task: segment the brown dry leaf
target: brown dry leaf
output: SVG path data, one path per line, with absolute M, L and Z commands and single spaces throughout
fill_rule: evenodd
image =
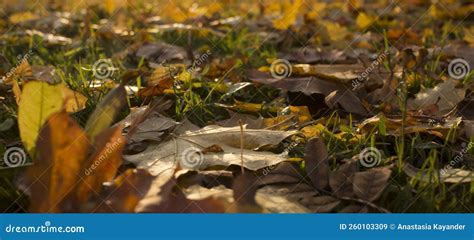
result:
M 247 72 L 248 78 L 254 82 L 265 84 L 276 88 L 280 88 L 288 91 L 295 92 L 301 92 L 307 95 L 310 95 L 316 93 L 326 95 L 336 90 L 345 90 L 345 87 L 341 84 L 333 82 L 332 81 L 314 77 L 293 77 L 281 79 L 274 79 L 271 74 L 262 72 L 257 70 Z
M 311 210 L 309 208 L 298 202 L 298 197 L 290 197 L 291 188 L 280 186 L 265 186 L 257 191 L 255 198 L 257 204 L 263 208 L 263 212 L 268 213 L 311 213 Z
M 408 116 L 405 123 L 404 134 L 419 133 L 427 133 L 441 138 L 445 138 L 449 132 L 453 127 L 458 126 L 461 122 L 461 118 L 447 118 L 442 122 L 434 118 L 433 119 L 413 116 Z M 387 117 L 382 114 L 378 114 L 378 115 L 367 119 L 358 125 L 358 130 L 366 133 L 371 131 L 377 127 L 382 120 L 386 130 L 386 134 L 396 136 L 400 136 L 401 132 L 402 123 L 402 119 Z
M 368 213 L 368 211 L 369 211 L 367 207 L 359 204 L 352 204 L 343 208 L 340 212 L 341 213 Z
M 281 184 L 293 184 L 301 182 L 305 178 L 294 165 L 286 162 L 283 162 L 275 166 L 271 166 L 263 169 L 261 173 L 265 176 L 258 180 L 260 185 Z
M 343 197 L 352 197 L 354 194 L 353 187 L 353 183 L 354 175 L 359 169 L 358 162 L 350 161 L 347 163 L 343 164 L 335 171 L 330 174 L 329 183 L 333 192 L 336 196 Z
M 258 213 L 263 211 L 258 205 L 255 198 L 256 193 L 258 189 L 258 183 L 257 185 L 258 178 L 255 173 L 249 172 L 245 172 L 235 178 L 232 186 L 233 192 L 233 197 L 235 201 L 234 207 L 237 212 L 252 213 Z
M 5 78 L 4 83 L 9 84 L 13 82 L 16 76 L 17 77 L 26 78 L 34 76 L 30 65 L 27 60 L 28 59 L 23 58 L 16 68 L 14 68 L 12 72 L 7 73 L 6 77 Z
M 200 200 L 189 200 L 178 185 L 176 185 L 175 179 L 173 178 L 162 186 L 158 195 L 145 198 L 141 200 L 135 211 L 138 212 L 149 212 L 172 213 L 223 213 L 226 211 L 227 207 L 224 201 L 211 197 Z
M 335 49 L 329 50 L 323 50 L 306 47 L 303 48 L 294 49 L 286 53 L 280 54 L 278 55 L 280 59 L 285 59 L 291 62 L 295 62 L 307 64 L 322 63 L 331 63 L 340 64 L 338 63 L 352 62 L 344 54 L 344 52 Z
M 263 117 L 257 117 L 249 114 L 245 114 L 228 110 L 230 117 L 229 119 L 219 121 L 216 124 L 223 127 L 231 127 L 240 126 L 240 121 L 247 125 L 247 128 L 252 129 L 261 129 L 265 127 L 264 124 Z
M 325 101 L 327 105 L 331 108 L 334 108 L 339 107 L 345 110 L 346 112 L 353 113 L 363 116 L 367 115 L 367 111 L 364 107 L 360 99 L 351 91 L 345 90 L 347 91 L 335 90 L 325 97 Z
M 355 173 L 353 183 L 353 188 L 355 195 L 359 198 L 363 200 L 369 201 L 371 202 L 376 200 L 382 193 L 386 186 L 391 173 L 390 169 L 386 167 L 382 168 L 374 168 L 367 171 Z
M 231 127 L 227 128 L 211 125 L 198 130 L 185 131 L 178 129 L 175 131 L 183 131 L 179 134 L 175 132 L 170 140 L 156 145 L 151 145 L 143 152 L 133 155 L 126 155 L 125 159 L 136 164 L 140 168 L 147 168 L 153 175 L 157 175 L 174 170 L 178 162 L 184 169 L 204 169 L 219 166 L 224 167 L 232 165 L 241 165 L 241 151 L 243 151 L 243 161 L 244 167 L 252 170 L 256 170 L 282 162 L 289 160 L 286 153 L 277 154 L 265 151 L 255 151 L 257 148 L 268 145 L 275 145 L 281 142 L 285 138 L 295 134 L 297 131 L 276 131 L 270 130 L 248 129 L 244 125 L 242 133 L 240 127 Z M 214 144 L 218 145 L 222 148 L 223 152 L 215 152 L 201 153 L 204 149 Z M 241 136 L 244 140 L 244 150 L 241 149 Z
M 306 198 L 301 200 L 300 203 L 306 206 L 312 210 L 312 212 L 319 213 L 326 213 L 330 212 L 339 205 L 341 201 L 338 199 L 334 197 L 330 196 L 315 196 L 317 197 Z
M 456 88 L 457 81 L 453 80 L 447 80 L 447 81 L 437 85 L 432 89 L 426 89 L 421 91 L 417 94 L 415 99 L 409 100 L 408 105 L 410 110 L 418 110 L 422 109 L 426 106 L 437 104 L 439 110 L 436 114 L 436 116 L 442 116 L 450 111 L 460 102 L 465 98 L 466 89 L 462 88 Z
M 148 61 L 155 64 L 160 64 L 177 62 L 181 62 L 187 59 L 187 54 L 185 49 L 181 47 L 165 43 L 160 42 L 156 43 L 146 43 L 137 50 L 135 54 L 138 59 L 143 58 Z
M 81 174 L 83 179 L 76 190 L 78 203 L 81 204 L 87 201 L 91 195 L 100 192 L 102 183 L 112 181 L 116 175 L 119 167 L 122 163 L 122 151 L 126 141 L 125 137 L 122 134 L 122 126 L 119 125 L 115 127 L 107 129 L 97 136 L 94 142 L 96 143 L 95 150 L 83 166 L 84 172 Z
M 53 114 L 47 121 L 45 125 L 40 132 L 37 144 L 37 157 L 33 165 L 27 169 L 24 189 L 29 193 L 30 199 L 30 205 L 29 210 L 32 212 L 61 212 L 64 198 L 71 192 L 79 181 L 79 174 L 83 164 L 86 160 L 87 156 L 87 151 L 90 146 L 85 133 L 75 121 L 64 112 Z
M 104 199 L 103 204 L 101 204 L 95 212 L 134 212 L 136 207 L 140 200 L 144 198 L 145 194 L 150 187 L 154 177 L 145 170 L 137 169 L 129 169 L 111 182 L 105 184 L 105 189 L 101 194 L 101 198 Z
M 138 91 L 138 95 L 143 97 L 156 96 L 165 93 L 165 91 L 172 88 L 174 83 L 173 77 L 170 74 L 168 68 L 162 66 L 158 66 L 152 74 L 148 80 L 147 85 L 148 83 L 148 87 L 141 89 Z
M 321 138 L 314 138 L 309 140 L 305 148 L 305 166 L 306 172 L 312 183 L 318 190 L 322 190 L 328 187 L 329 183 L 329 175 L 330 171 L 329 167 L 328 158 L 329 156 L 327 151 L 326 146 Z

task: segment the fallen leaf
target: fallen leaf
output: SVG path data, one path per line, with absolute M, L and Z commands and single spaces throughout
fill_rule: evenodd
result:
M 351 161 L 347 163 L 343 164 L 335 171 L 330 173 L 329 183 L 333 192 L 337 196 L 352 197 L 354 194 L 353 187 L 353 183 L 354 175 L 359 169 L 357 162 Z
M 309 140 L 305 148 L 305 168 L 306 172 L 312 183 L 318 190 L 322 190 L 326 188 L 329 184 L 329 172 L 330 172 L 328 160 L 329 155 L 327 151 L 326 146 L 321 138 L 314 138 Z
M 126 91 L 123 85 L 120 85 L 110 91 L 101 101 L 96 107 L 94 111 L 89 118 L 86 124 L 85 129 L 88 136 L 93 139 L 100 133 L 104 130 L 108 128 L 113 122 L 121 109 L 125 106 L 126 102 Z
M 285 30 L 289 28 L 296 20 L 297 15 L 299 12 L 299 10 L 302 5 L 304 1 L 302 0 L 295 0 L 294 2 L 290 3 L 284 3 L 288 5 L 289 6 L 285 6 L 283 10 L 284 11 L 280 18 L 274 20 L 273 23 L 275 28 L 281 30 Z
M 37 138 L 42 126 L 53 113 L 58 112 L 63 108 L 63 92 L 64 86 L 60 85 L 50 85 L 45 82 L 31 81 L 24 85 L 19 105 L 18 120 L 18 124 L 22 141 L 27 151 L 33 156 Z
M 241 152 L 240 145 L 242 136 L 244 141 L 243 158 L 244 167 L 254 171 L 284 161 L 288 159 L 285 153 L 278 154 L 262 151 L 253 150 L 266 145 L 275 145 L 282 141 L 283 139 L 296 133 L 295 131 L 280 131 L 247 129 L 244 125 L 243 132 L 237 127 L 232 127 L 226 128 L 211 125 L 199 130 L 189 131 L 185 131 L 180 134 L 175 134 L 171 140 L 155 145 L 149 146 L 144 152 L 133 155 L 126 155 L 125 159 L 136 164 L 140 168 L 147 168 L 152 174 L 157 175 L 163 172 L 172 171 L 178 162 L 184 169 L 203 169 L 214 166 L 218 166 L 241 165 Z M 204 149 L 214 144 L 218 145 L 222 148 L 223 152 L 215 152 L 201 153 Z
M 100 198 L 105 200 L 99 204 L 98 209 L 91 209 L 95 212 L 110 212 L 114 213 L 119 212 L 121 213 L 126 212 L 130 213 L 134 212 L 136 207 L 141 199 L 143 199 L 150 187 L 154 177 L 145 170 L 141 169 L 129 169 L 111 182 L 105 183 L 104 191 L 101 194 Z
M 83 166 L 84 172 L 80 173 L 82 180 L 75 191 L 77 194 L 78 206 L 84 203 L 89 199 L 91 195 L 100 192 L 102 184 L 113 180 L 117 173 L 118 168 L 122 163 L 122 151 L 126 141 L 125 137 L 122 134 L 122 126 L 119 125 L 105 130 L 98 135 L 97 134 L 95 141 L 96 145 L 94 146 L 95 150 Z
M 437 104 L 439 110 L 436 114 L 436 116 L 441 116 L 447 113 L 453 109 L 458 103 L 464 99 L 466 90 L 462 88 L 456 88 L 456 84 L 455 80 L 446 80 L 448 81 L 439 84 L 432 89 L 426 89 L 421 91 L 417 94 L 415 99 L 409 99 L 408 105 L 410 110 L 419 110 L 426 106 Z
M 186 51 L 182 48 L 178 46 L 172 45 L 165 43 L 160 42 L 156 43 L 147 43 L 140 47 L 136 52 L 136 56 L 139 58 L 143 58 L 146 60 L 156 64 L 160 64 L 178 62 L 184 61 L 187 57 Z
M 89 147 L 89 143 L 86 135 L 80 127 L 67 113 L 62 112 L 53 114 L 47 121 L 39 135 L 37 147 L 37 157 L 32 166 L 28 167 L 23 188 L 29 193 L 30 199 L 30 204 L 29 211 L 42 213 L 49 212 L 53 213 L 62 211 L 63 201 L 68 194 L 74 189 L 79 180 L 79 174 L 83 164 L 86 160 Z
M 367 115 L 367 111 L 364 107 L 360 99 L 351 91 L 345 90 L 347 91 L 335 90 L 325 97 L 325 101 L 327 105 L 331 108 L 335 108 L 339 107 L 345 110 L 346 112 L 353 113 L 363 116 Z
M 371 202 L 376 200 L 382 193 L 386 186 L 391 173 L 391 169 L 384 167 L 382 168 L 374 168 L 363 172 L 359 172 L 354 174 L 353 186 L 353 190 L 356 196 L 361 199 L 366 200 Z

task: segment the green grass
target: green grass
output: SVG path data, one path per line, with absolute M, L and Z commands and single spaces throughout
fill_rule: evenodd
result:
M 425 134 L 404 134 L 400 137 L 395 137 L 384 134 L 385 125 L 383 121 L 355 143 L 350 141 L 355 134 L 355 119 L 350 115 L 335 110 L 325 115 L 333 124 L 326 125 L 322 135 L 333 157 L 332 167 L 338 167 L 337 159 L 350 158 L 360 153 L 365 147 L 375 147 L 382 151 L 384 158 L 383 165 L 406 162 L 433 173 L 447 164 L 454 156 L 453 152 L 446 149 L 459 147 L 462 143 L 449 136 L 444 140 Z M 31 65 L 54 66 L 60 79 L 72 88 L 89 98 L 86 109 L 73 115 L 83 125 L 103 96 L 107 93 L 108 89 L 93 92 L 89 85 L 93 75 L 91 69 L 94 62 L 101 58 L 110 57 L 124 48 L 116 41 L 104 41 L 91 32 L 91 37 L 73 46 L 57 47 L 46 47 L 38 37 L 13 37 L 0 46 L 0 52 L 14 67 L 18 56 L 33 48 L 34 54 L 30 60 Z M 425 183 L 408 177 L 399 166 L 393 173 L 391 182 L 376 204 L 393 212 L 467 212 L 466 207 L 473 210 L 474 183 L 468 184 L 448 184 L 440 182 Z M 229 116 L 224 109 L 215 104 L 233 104 L 235 100 L 247 102 L 260 103 L 268 98 L 275 99 L 280 91 L 263 86 L 248 87 L 229 97 L 216 90 L 214 79 L 192 79 L 191 82 L 182 84 L 188 91 L 182 92 L 176 91 L 174 95 L 166 95 L 176 103 L 168 113 L 177 120 L 188 119 L 200 126 L 206 126 L 208 122 L 225 119 Z M 204 37 L 192 32 L 179 31 L 147 35 L 149 41 L 163 41 L 188 48 L 197 49 L 212 49 L 215 56 L 237 57 L 243 59 L 231 69 L 232 73 L 243 75 L 244 69 L 259 67 L 266 64 L 266 59 L 275 57 L 280 46 L 268 43 L 245 28 L 236 28 L 224 37 L 210 36 Z M 7 211 L 22 211 L 26 206 L 27 200 L 15 186 L 14 182 L 20 170 L 0 169 L 0 209 Z M 412 86 L 401 85 L 399 95 L 403 118 L 406 116 L 406 101 L 408 96 L 412 96 L 421 89 L 435 86 L 432 78 L 420 79 Z M 0 123 L 9 118 L 16 118 L 16 103 L 11 93 L 0 106 Z M 114 64 L 121 69 L 113 77 L 117 84 L 126 68 L 146 68 L 142 59 L 126 59 L 122 61 L 115 60 Z M 20 141 L 17 126 L 0 133 L 0 154 L 5 148 L 5 143 L 9 142 Z M 303 157 L 304 140 L 296 147 L 289 154 L 295 157 Z M 423 68 L 427 71 L 437 69 L 440 60 L 438 55 Z M 418 145 L 432 141 L 439 143 L 443 148 L 417 148 Z M 129 102 L 132 107 L 140 106 L 144 100 L 131 96 Z M 377 49 L 388 48 L 388 41 L 386 37 L 384 43 L 378 44 Z M 389 56 L 383 65 L 388 68 L 393 60 Z M 217 79 L 217 83 L 221 83 L 230 72 Z M 129 26 L 134 30 L 139 31 L 140 24 Z M 261 114 L 268 117 L 273 114 L 262 110 Z M 203 84 L 198 88 L 192 87 L 195 82 Z M 342 131 L 346 137 L 335 136 Z M 136 79 L 137 83 L 143 84 L 141 79 Z M 434 44 L 444 45 L 444 42 L 436 43 L 432 40 Z M 396 155 L 396 159 L 389 158 Z M 122 118 L 128 113 L 124 112 Z M 473 79 L 469 76 L 465 79 Z

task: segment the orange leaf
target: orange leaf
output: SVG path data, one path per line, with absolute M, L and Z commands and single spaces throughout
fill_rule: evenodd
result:
M 62 203 L 65 198 L 78 182 L 78 175 L 82 166 L 86 159 L 88 149 L 90 145 L 86 135 L 77 123 L 65 112 L 61 112 L 54 114 L 49 118 L 39 134 L 37 144 L 37 158 L 33 165 L 29 167 L 26 173 L 26 182 L 27 190 L 30 194 L 30 206 L 29 210 L 32 212 L 60 212 L 62 209 Z
M 122 162 L 122 151 L 126 141 L 124 136 L 122 136 L 122 126 L 119 125 L 113 128 L 109 128 L 98 135 L 95 139 L 96 146 L 95 147 L 95 151 L 87 161 L 81 175 L 83 175 L 83 180 L 78 187 L 76 194 L 78 202 L 78 205 L 85 203 L 89 198 L 92 193 L 96 193 L 100 191 L 103 183 L 104 182 L 112 181 L 116 175 L 118 169 Z

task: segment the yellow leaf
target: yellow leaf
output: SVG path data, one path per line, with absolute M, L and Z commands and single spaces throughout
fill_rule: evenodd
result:
M 9 21 L 14 24 L 16 24 L 27 21 L 34 20 L 39 18 L 38 16 L 30 12 L 18 12 L 20 13 L 16 13 L 12 14 L 9 18 Z
M 236 100 L 235 104 L 234 105 L 235 108 L 241 111 L 252 112 L 259 112 L 263 109 L 263 105 L 262 104 L 254 103 L 249 103 L 238 101 Z
M 30 81 L 23 88 L 19 104 L 18 121 L 21 139 L 25 147 L 30 154 L 34 154 L 34 149 L 38 135 L 42 126 L 48 118 L 52 114 L 61 110 L 63 106 L 63 85 L 50 85 L 46 82 Z
M 303 124 L 304 123 L 311 120 L 311 115 L 307 106 L 290 106 L 290 110 L 292 114 L 292 115 L 297 116 L 299 124 Z
M 62 94 L 64 101 L 64 106 L 66 111 L 71 113 L 73 112 L 77 112 L 84 109 L 87 101 L 89 99 L 83 95 L 70 89 L 65 85 L 61 84 L 62 90 Z
M 464 29 L 465 36 L 464 37 L 464 41 L 468 42 L 471 47 L 474 47 L 474 26 L 472 26 L 472 27 Z
M 319 137 L 321 133 L 325 128 L 322 124 L 319 123 L 315 125 L 310 125 L 305 127 L 301 129 L 301 132 L 306 136 L 304 137 L 310 138 L 315 137 Z
M 327 3 L 321 2 L 314 2 L 312 6 L 312 7 L 308 8 L 311 10 L 307 13 L 307 17 L 310 19 L 321 19 L 324 15 L 326 13 L 325 8 L 327 7 Z
M 290 6 L 285 6 L 283 15 L 282 17 L 275 20 L 273 22 L 275 28 L 281 30 L 285 30 L 295 22 L 296 20 L 297 15 L 301 6 L 303 2 L 303 0 L 296 0 L 292 3 L 287 4 Z
M 17 81 L 15 81 L 17 80 L 13 81 L 12 90 L 15 96 L 16 103 L 19 104 L 21 97 L 21 89 Z
M 357 27 L 361 30 L 365 29 L 371 25 L 372 25 L 375 20 L 375 17 L 371 16 L 368 15 L 362 12 L 357 16 L 356 23 Z
M 329 37 L 331 41 L 340 41 L 346 39 L 347 37 L 350 33 L 345 27 L 340 25 L 340 24 L 327 21 L 321 21 L 321 23 L 325 26 L 328 36 Z
M 104 7 L 107 12 L 107 13 L 112 14 L 115 10 L 116 6 L 115 5 L 115 1 L 113 0 L 104 0 Z

